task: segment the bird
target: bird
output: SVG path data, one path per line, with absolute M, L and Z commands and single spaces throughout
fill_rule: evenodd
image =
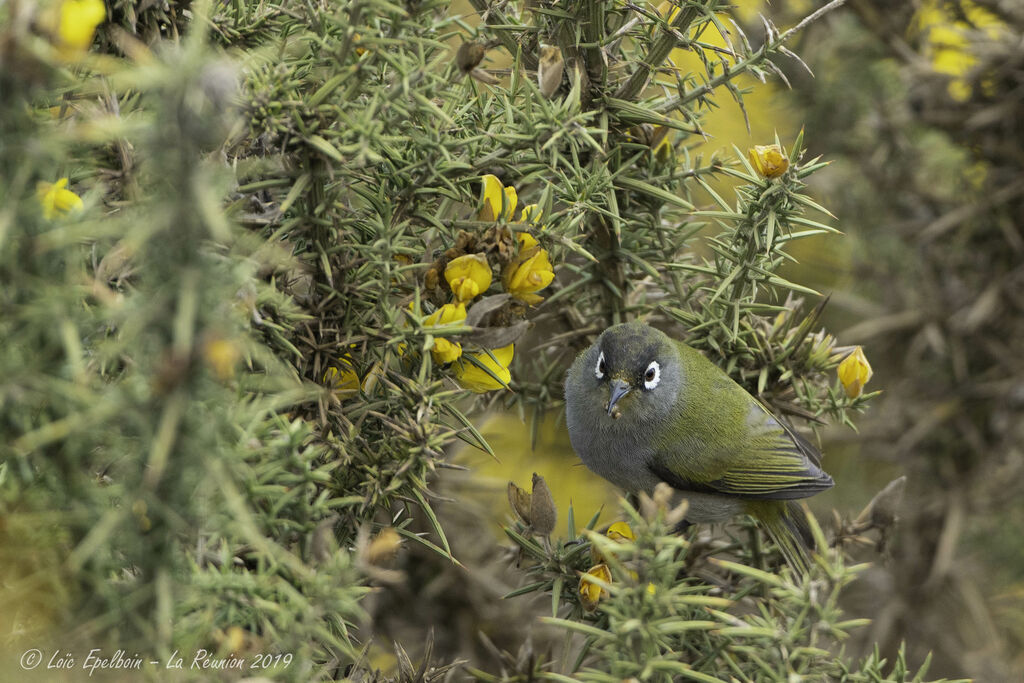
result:
M 566 421 L 572 447 L 589 469 L 629 493 L 651 492 L 663 481 L 688 500 L 686 524 L 726 521 L 741 513 L 755 517 L 779 548 L 788 565 L 801 574 L 808 570 L 808 551 L 815 546 L 803 509 L 795 502 L 833 487 L 835 481 L 822 469 L 819 451 L 699 351 L 640 320 L 611 326 L 573 360 L 565 381 Z

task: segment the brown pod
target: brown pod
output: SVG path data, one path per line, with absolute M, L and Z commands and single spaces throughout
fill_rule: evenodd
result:
M 456 63 L 460 71 L 465 74 L 469 74 L 479 65 L 483 58 L 485 53 L 483 45 L 474 41 L 466 41 L 460 46 L 456 54 Z
M 548 99 L 554 96 L 561 84 L 564 67 L 564 59 L 560 48 L 556 46 L 544 45 L 540 47 L 540 57 L 537 71 L 539 88 L 543 96 Z

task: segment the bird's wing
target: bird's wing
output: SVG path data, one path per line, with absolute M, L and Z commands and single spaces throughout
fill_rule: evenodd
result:
M 749 500 L 780 500 L 806 498 L 834 486 L 832 478 L 820 468 L 819 454 L 814 447 L 790 427 L 775 417 L 760 403 L 750 396 L 751 402 L 746 421 L 747 430 L 742 443 L 721 447 L 715 452 L 692 455 L 718 464 L 717 477 L 709 481 L 690 481 L 676 472 L 679 468 L 666 467 L 663 460 L 655 460 L 649 465 L 652 473 L 679 490 L 699 493 L 722 494 Z

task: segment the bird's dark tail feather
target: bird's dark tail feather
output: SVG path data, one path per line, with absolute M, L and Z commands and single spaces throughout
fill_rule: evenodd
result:
M 802 507 L 796 501 L 786 501 L 784 505 L 778 506 L 770 513 L 759 516 L 767 533 L 779 549 L 789 566 L 799 575 L 804 575 L 808 572 L 810 564 L 809 553 L 817 547 L 806 516 Z

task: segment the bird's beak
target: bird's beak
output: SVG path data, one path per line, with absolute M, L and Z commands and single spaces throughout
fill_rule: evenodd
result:
M 611 382 L 610 398 L 607 407 L 608 415 L 611 416 L 616 403 L 631 390 L 631 386 L 623 380 L 619 379 L 613 379 Z

